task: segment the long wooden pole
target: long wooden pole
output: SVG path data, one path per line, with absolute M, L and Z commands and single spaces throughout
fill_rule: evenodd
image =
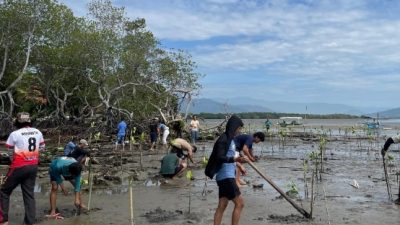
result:
M 390 182 L 388 176 L 386 163 L 385 156 L 383 156 L 383 165 L 384 169 L 385 179 L 387 186 L 387 190 L 389 198 L 389 200 L 392 200 L 392 195 L 391 191 Z
M 262 177 L 276 190 L 290 203 L 293 207 L 305 217 L 307 218 L 311 218 L 311 215 L 297 204 L 290 198 L 286 195 L 284 191 L 279 188 L 271 179 L 260 171 L 253 163 L 254 162 L 249 161 L 248 164 Z
M 133 192 L 132 188 L 133 184 L 133 180 L 134 179 L 130 178 L 129 183 L 129 188 L 130 204 L 130 217 L 131 225 L 134 225 L 135 224 L 134 219 L 133 203 Z
M 93 180 L 92 167 L 91 169 L 92 165 L 91 158 L 89 161 L 89 175 L 88 179 L 89 185 L 89 191 L 88 206 L 88 211 L 90 211 L 91 205 L 92 190 L 93 184 Z

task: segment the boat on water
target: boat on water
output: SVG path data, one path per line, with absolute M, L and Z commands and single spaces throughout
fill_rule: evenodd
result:
M 378 122 L 372 121 L 374 122 L 364 122 L 363 124 L 369 129 L 379 129 L 380 127 L 380 123 Z
M 279 120 L 278 124 L 282 127 L 290 126 L 301 125 L 303 124 L 302 120 L 304 119 L 301 117 L 280 117 Z

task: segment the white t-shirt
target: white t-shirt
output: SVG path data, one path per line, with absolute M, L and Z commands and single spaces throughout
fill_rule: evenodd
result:
M 191 120 L 190 126 L 191 128 L 191 130 L 196 131 L 198 131 L 199 127 L 199 121 L 197 120 Z
M 27 127 L 16 130 L 11 133 L 7 140 L 6 145 L 7 148 L 13 150 L 13 160 L 11 164 L 10 168 L 16 168 L 28 165 L 37 165 L 39 161 L 39 150 L 44 148 L 45 144 L 42 133 L 35 128 Z
M 400 143 L 400 135 L 395 135 L 397 136 L 393 136 L 392 138 L 395 144 Z

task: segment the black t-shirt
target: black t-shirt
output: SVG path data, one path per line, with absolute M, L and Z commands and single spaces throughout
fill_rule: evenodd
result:
M 88 151 L 78 147 L 78 145 L 72 152 L 67 155 L 68 157 L 72 157 L 76 159 L 78 162 L 84 157 L 89 155 Z
M 157 124 L 150 124 L 149 129 L 150 127 L 150 132 L 157 132 L 157 126 L 158 128 Z

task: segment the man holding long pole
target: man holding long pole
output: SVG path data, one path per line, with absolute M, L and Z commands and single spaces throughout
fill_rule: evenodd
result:
M 226 131 L 218 139 L 214 145 L 213 150 L 205 170 L 205 175 L 212 179 L 216 174 L 216 179 L 219 189 L 219 201 L 218 206 L 214 215 L 214 225 L 220 225 L 222 220 L 223 214 L 230 200 L 233 201 L 235 205 L 232 215 L 232 225 L 238 225 L 242 209 L 243 209 L 244 205 L 243 199 L 240 191 L 237 185 L 235 177 L 236 166 L 235 162 L 240 161 L 244 162 L 248 159 L 244 157 L 235 157 L 235 152 L 236 148 L 234 138 L 243 126 L 243 122 L 237 116 L 233 115 L 228 121 L 226 127 Z

